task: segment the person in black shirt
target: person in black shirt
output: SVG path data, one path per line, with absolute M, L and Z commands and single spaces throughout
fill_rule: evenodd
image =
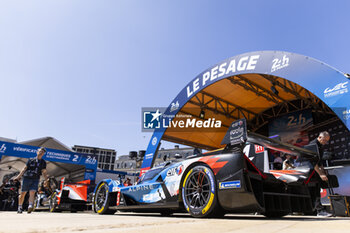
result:
M 46 169 L 46 162 L 42 158 L 47 150 L 42 147 L 37 151 L 37 156 L 34 158 L 28 159 L 26 165 L 15 179 L 15 180 L 19 180 L 23 176 L 22 186 L 21 191 L 19 198 L 18 213 L 23 213 L 22 206 L 26 194 L 29 190 L 29 200 L 28 213 L 32 212 L 34 208 L 33 205 L 35 193 L 38 189 L 38 186 L 41 174 L 43 174 L 45 178 L 45 182 L 49 181 Z
M 310 168 L 315 170 L 323 182 L 324 181 L 329 182 L 325 171 L 323 166 L 323 162 L 322 157 L 323 159 L 324 150 L 323 146 L 327 144 L 330 139 L 330 134 L 326 131 L 320 133 L 318 137 L 310 142 L 307 146 L 304 146 L 308 149 L 313 150 L 318 154 L 318 157 L 313 160 L 310 161 L 300 157 L 296 161 L 298 165 L 296 166 L 301 167 L 306 166 Z M 315 203 L 315 207 L 317 211 L 317 215 L 320 216 L 327 216 L 327 217 L 331 216 L 331 214 L 327 212 L 321 203 L 320 191 L 320 187 L 318 187 L 319 191 L 318 190 Z

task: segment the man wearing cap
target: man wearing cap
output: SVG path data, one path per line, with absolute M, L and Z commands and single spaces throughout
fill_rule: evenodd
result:
M 21 192 L 19 198 L 18 210 L 17 213 L 22 213 L 23 211 L 22 207 L 26 193 L 29 191 L 29 200 L 28 213 L 32 212 L 34 208 L 33 205 L 35 193 L 38 189 L 38 186 L 41 174 L 43 174 L 45 178 L 45 182 L 49 181 L 46 169 L 46 163 L 44 159 L 42 159 L 46 151 L 45 147 L 41 147 L 37 152 L 37 157 L 28 159 L 26 165 L 15 179 L 16 180 L 20 180 L 23 174 L 23 178 Z

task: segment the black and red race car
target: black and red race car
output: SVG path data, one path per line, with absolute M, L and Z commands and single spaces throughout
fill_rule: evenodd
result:
M 94 191 L 93 206 L 94 211 L 100 214 L 110 214 L 116 211 L 157 212 L 167 215 L 176 212 L 188 211 L 193 217 L 223 216 L 227 213 L 251 213 L 258 212 L 269 217 L 280 217 L 293 212 L 303 213 L 307 215 L 314 213 L 315 199 L 319 190 L 315 172 L 307 168 L 300 168 L 295 170 L 271 171 L 264 165 L 264 153 L 250 153 L 257 149 L 261 151 L 273 150 L 296 156 L 302 156 L 309 159 L 314 159 L 318 156 L 315 152 L 287 144 L 253 133 L 247 134 L 246 123 L 243 119 L 232 123 L 222 142 L 227 146 L 218 150 L 192 156 L 183 161 L 154 168 L 145 173 L 136 185 L 125 187 L 117 180 L 106 179 L 100 182 Z

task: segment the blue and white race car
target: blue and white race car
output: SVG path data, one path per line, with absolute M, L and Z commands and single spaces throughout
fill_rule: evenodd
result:
M 93 205 L 94 211 L 100 214 L 112 214 L 116 211 L 151 212 L 156 212 L 167 215 L 177 212 L 188 212 L 194 217 L 201 217 L 222 216 L 228 213 L 251 213 L 258 212 L 270 217 L 280 217 L 295 212 L 310 214 L 314 212 L 318 189 L 317 174 L 308 168 L 295 170 L 266 171 L 260 164 L 261 157 L 264 153 L 254 151 L 257 145 L 264 150 L 273 150 L 297 156 L 303 156 L 312 160 L 318 157 L 315 152 L 279 142 L 263 136 L 252 133 L 247 134 L 245 121 L 240 120 L 232 123 L 223 141 L 226 146 L 218 150 L 192 156 L 183 161 L 176 163 L 170 163 L 151 169 L 142 176 L 138 184 L 125 187 L 117 180 L 106 179 L 97 184 L 94 192 Z

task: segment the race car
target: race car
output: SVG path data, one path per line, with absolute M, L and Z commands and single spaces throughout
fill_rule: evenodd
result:
M 35 195 L 34 204 L 34 211 L 41 210 L 45 210 L 50 209 L 50 201 L 52 197 L 52 195 L 56 195 L 55 192 L 57 193 L 59 191 L 58 188 L 59 187 L 58 184 L 57 180 L 53 177 L 50 177 L 48 183 L 44 183 L 46 182 L 44 180 L 40 182 L 38 190 Z
M 315 200 L 319 191 L 315 173 L 308 168 L 282 171 L 270 171 L 264 160 L 267 150 L 279 151 L 295 156 L 302 156 L 311 160 L 318 156 L 315 152 L 287 144 L 253 133 L 247 133 L 245 118 L 231 124 L 222 142 L 226 146 L 218 150 L 192 156 L 183 161 L 176 163 L 168 163 L 150 170 L 144 174 L 136 185 L 124 187 L 118 180 L 106 179 L 101 181 L 96 187 L 93 198 L 93 210 L 99 214 L 112 214 L 116 211 L 151 212 L 157 212 L 163 215 L 169 215 L 176 212 L 187 212 L 194 217 L 218 217 L 223 216 L 227 213 L 260 213 L 268 217 L 281 217 L 293 212 L 303 213 L 307 215 L 314 213 L 315 205 Z
M 90 180 L 86 180 L 74 183 L 65 183 L 65 179 L 63 176 L 60 183 L 60 188 L 53 193 L 50 197 L 49 206 L 50 212 L 55 212 L 64 210 L 68 210 L 72 212 L 80 211 L 89 209 L 89 203 L 91 203 L 91 196 L 88 195 L 91 191 L 89 192 L 91 186 L 90 184 Z

